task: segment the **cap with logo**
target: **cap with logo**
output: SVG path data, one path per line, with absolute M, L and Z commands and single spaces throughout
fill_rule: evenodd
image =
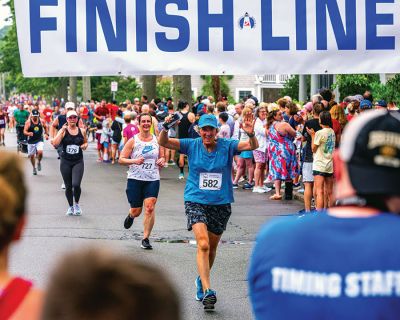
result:
M 38 117 L 39 115 L 39 111 L 35 109 L 33 111 L 32 109 L 31 116 L 34 117 Z
M 371 110 L 364 112 L 349 123 L 345 129 L 341 140 L 340 155 L 343 160 L 347 163 L 351 182 L 358 195 L 400 195 L 399 180 L 400 182 L 400 113 L 396 112 L 391 112 L 384 109 L 382 110 Z
M 209 126 L 209 127 L 218 128 L 218 123 L 217 119 L 214 115 L 210 114 L 204 114 L 206 115 L 202 115 L 199 120 L 198 126 L 201 128 Z

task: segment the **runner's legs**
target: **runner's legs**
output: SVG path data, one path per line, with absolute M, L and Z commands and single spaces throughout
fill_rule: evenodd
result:
M 144 200 L 144 204 L 145 212 L 143 224 L 144 226 L 144 234 L 143 239 L 149 238 L 155 222 L 155 205 L 157 201 L 157 198 L 148 198 Z

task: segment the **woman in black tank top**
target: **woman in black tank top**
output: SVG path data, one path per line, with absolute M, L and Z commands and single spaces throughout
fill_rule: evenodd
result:
M 65 132 L 64 138 L 61 140 L 62 150 L 61 158 L 74 162 L 83 160 L 83 155 L 81 146 L 85 143 L 85 139 L 82 133 L 82 132 L 78 127 L 78 133 L 77 135 L 73 135 L 69 132 L 68 128 Z
M 69 207 L 66 214 L 70 216 L 75 215 L 81 215 L 82 213 L 79 203 L 81 192 L 81 183 L 84 171 L 83 150 L 86 150 L 87 146 L 87 139 L 85 131 L 77 126 L 78 118 L 76 111 L 69 111 L 67 114 L 67 123 L 61 128 L 52 142 L 55 147 L 62 145 L 62 151 L 60 165 L 60 169 L 65 185 L 65 192 Z
M 184 139 L 189 138 L 189 129 L 191 125 L 195 120 L 195 116 L 192 112 L 188 111 L 190 110 L 190 106 L 188 102 L 180 101 L 178 104 L 178 109 L 182 116 L 183 116 L 179 123 L 178 128 L 178 138 L 180 139 Z M 180 180 L 185 178 L 184 177 L 185 155 L 181 154 L 180 153 L 179 158 L 178 164 L 180 171 L 180 173 L 178 177 Z

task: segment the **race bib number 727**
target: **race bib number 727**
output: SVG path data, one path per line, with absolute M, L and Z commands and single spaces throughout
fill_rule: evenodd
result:
M 222 183 L 222 173 L 200 173 L 199 188 L 202 190 L 206 190 L 217 191 L 221 189 Z

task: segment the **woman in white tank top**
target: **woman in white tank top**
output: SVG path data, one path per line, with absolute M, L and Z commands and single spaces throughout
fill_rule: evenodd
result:
M 124 222 L 124 226 L 127 230 L 132 226 L 134 219 L 140 215 L 144 204 L 145 208 L 144 227 L 144 234 L 141 247 L 144 249 L 152 249 L 149 240 L 150 234 L 154 225 L 155 215 L 154 209 L 156 204 L 160 185 L 160 178 L 159 169 L 165 165 L 164 149 L 159 147 L 158 142 L 156 137 L 150 133 L 152 125 L 152 118 L 150 114 L 142 114 L 139 118 L 139 125 L 140 133 L 131 138 L 125 145 L 119 160 L 119 164 L 129 165 L 129 169 L 127 173 L 128 182 L 126 192 L 131 209 Z

